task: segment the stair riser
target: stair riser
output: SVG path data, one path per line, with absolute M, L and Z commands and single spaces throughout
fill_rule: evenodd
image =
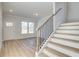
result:
M 61 38 L 69 40 L 79 41 L 79 36 L 67 35 L 63 34 L 65 35 L 61 34 L 54 34 L 54 38 L 55 37 Z

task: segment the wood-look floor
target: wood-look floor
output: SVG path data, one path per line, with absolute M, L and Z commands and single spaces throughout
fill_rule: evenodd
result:
M 34 57 L 35 51 L 35 39 L 22 39 L 18 40 L 12 40 L 4 41 L 3 44 L 3 48 L 1 53 L 2 55 L 0 56 L 5 57 Z

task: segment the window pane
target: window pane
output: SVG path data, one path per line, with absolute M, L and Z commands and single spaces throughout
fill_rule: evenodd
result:
M 29 22 L 29 33 L 34 33 L 34 23 L 33 22 Z
M 27 34 L 27 22 L 21 22 L 22 28 L 21 34 L 22 33 L 23 34 Z

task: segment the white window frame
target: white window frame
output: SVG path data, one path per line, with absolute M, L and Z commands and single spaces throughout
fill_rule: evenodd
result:
M 29 25 L 29 33 L 34 33 L 34 22 L 30 22 L 28 23 Z
M 34 22 L 30 22 L 22 21 L 21 24 L 21 34 L 33 34 L 34 33 L 34 29 L 35 25 L 34 27 Z M 27 26 L 26 27 L 24 30 L 23 26 Z M 24 25 L 22 24 L 26 23 L 26 25 Z M 32 27 L 31 25 L 32 23 L 33 25 Z M 32 28 L 33 27 L 33 30 Z
M 25 21 L 21 22 L 21 34 L 27 34 L 28 32 L 28 27 L 26 26 L 28 26 L 27 22 L 23 22 Z

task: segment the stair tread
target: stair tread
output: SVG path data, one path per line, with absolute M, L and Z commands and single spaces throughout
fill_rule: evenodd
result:
M 57 29 L 71 29 L 78 30 L 79 28 L 79 26 L 62 26 Z
M 48 50 L 44 49 L 43 52 L 44 53 L 50 57 L 58 57 L 58 55 L 56 55 L 52 53 L 51 54 Z
M 79 30 L 57 30 L 56 33 L 60 33 L 69 34 L 74 34 L 78 35 L 79 34 Z
M 64 38 L 68 40 L 69 39 L 70 40 L 79 41 L 79 36 L 70 35 L 64 34 L 54 34 L 54 37 L 63 38 L 64 40 Z
M 72 22 L 70 23 L 66 23 L 60 25 L 79 25 L 79 22 Z
M 62 39 L 53 38 L 52 37 L 50 41 L 52 42 L 59 43 L 59 44 L 71 47 L 78 49 L 79 49 L 79 43 L 75 42 Z
M 38 56 L 41 57 L 48 57 L 46 54 L 42 53 Z
M 60 52 L 64 54 L 68 54 L 67 55 L 76 57 L 79 56 L 79 53 L 74 52 L 70 50 L 64 48 L 58 45 L 53 44 L 49 43 L 48 42 L 47 47 L 50 47 L 51 49 L 55 49 L 55 50 Z

